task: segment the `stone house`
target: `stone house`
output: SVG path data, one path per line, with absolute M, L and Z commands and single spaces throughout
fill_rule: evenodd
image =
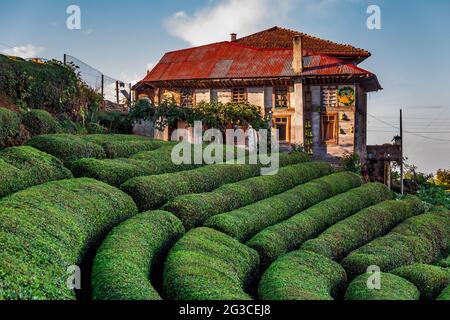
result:
M 280 141 L 287 144 L 303 145 L 318 159 L 338 158 L 347 153 L 357 152 L 364 160 L 367 153 L 366 144 L 367 138 L 367 94 L 382 89 L 375 74 L 357 66 L 371 55 L 368 51 L 351 46 L 320 39 L 306 34 L 278 27 L 274 27 L 239 39 L 236 34 L 232 34 L 230 40 L 166 53 L 155 67 L 134 87 L 136 98 L 149 98 L 156 104 L 166 98 L 174 98 L 180 105 L 188 107 L 202 101 L 239 102 L 246 101 L 261 108 L 261 112 L 272 117 L 274 128 L 279 130 Z M 166 132 L 157 134 L 158 138 L 169 139 L 170 127 Z

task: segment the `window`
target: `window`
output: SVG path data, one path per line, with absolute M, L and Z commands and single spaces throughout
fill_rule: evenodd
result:
M 338 142 L 338 121 L 337 114 L 325 114 L 321 116 L 321 139 L 323 143 L 330 144 L 337 144 Z
M 185 107 L 189 107 L 194 105 L 194 90 L 192 89 L 181 89 L 180 92 L 180 106 Z
M 274 119 L 274 126 L 277 131 L 278 129 L 279 135 L 279 141 L 282 142 L 289 142 L 290 138 L 289 129 L 290 131 L 290 117 L 278 117 Z
M 247 98 L 246 89 L 244 88 L 233 88 L 232 91 L 232 102 L 237 103 L 242 103 L 247 102 Z
M 333 86 L 324 86 L 322 89 L 322 106 L 325 107 L 332 108 L 336 108 L 337 106 L 337 87 Z
M 288 89 L 289 88 L 285 87 L 274 88 L 275 104 L 275 109 L 284 109 L 289 108 L 289 98 Z

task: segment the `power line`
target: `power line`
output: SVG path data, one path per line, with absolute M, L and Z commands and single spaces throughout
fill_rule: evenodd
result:
M 450 142 L 450 139 L 434 138 L 430 137 L 417 133 L 409 131 L 404 130 L 404 132 L 421 138 L 433 141 L 444 142 Z M 400 128 L 396 126 L 373 115 L 368 113 L 369 116 L 375 119 L 380 122 L 385 124 L 397 130 L 400 130 Z

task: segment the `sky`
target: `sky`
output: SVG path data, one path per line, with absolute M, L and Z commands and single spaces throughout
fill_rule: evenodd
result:
M 450 169 L 450 103 L 448 94 L 450 67 L 450 0 L 205 0 L 168 0 L 162 1 L 132 0 L 126 1 L 108 0 L 0 0 L 0 52 L 28 57 L 38 57 L 62 59 L 64 53 L 78 58 L 113 78 L 128 82 L 140 80 L 149 68 L 155 65 L 165 52 L 218 41 L 229 40 L 229 34 L 235 32 L 242 36 L 275 26 L 285 27 L 337 42 L 349 44 L 369 50 L 373 55 L 360 66 L 377 74 L 384 90 L 369 95 L 369 123 L 368 144 L 389 143 L 398 132 L 399 110 L 403 108 L 405 132 L 405 153 L 409 163 L 418 166 L 420 172 L 432 173 L 441 168 Z M 369 30 L 366 22 L 369 17 L 367 11 L 368 5 L 377 5 L 381 10 L 381 29 Z M 70 5 L 78 5 L 81 13 L 81 29 L 70 30 L 65 23 L 70 15 L 66 11 Z

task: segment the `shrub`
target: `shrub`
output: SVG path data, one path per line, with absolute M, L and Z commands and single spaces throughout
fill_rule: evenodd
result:
M 320 178 L 305 184 L 298 186 L 283 193 L 260 201 L 245 207 L 226 213 L 214 216 L 210 218 L 206 221 L 205 226 L 216 229 L 229 235 L 242 242 L 247 241 L 265 228 L 285 220 L 315 204 L 356 187 L 361 186 L 361 179 L 358 175 L 347 172 L 343 172 Z
M 386 273 L 381 273 L 381 289 L 369 289 L 367 284 L 370 278 L 373 274 L 368 273 L 361 275 L 351 282 L 348 288 L 345 296 L 346 300 L 383 300 L 381 301 L 393 300 L 397 301 L 402 300 L 419 300 L 420 294 L 417 288 L 410 282 L 402 278 L 392 274 Z
M 22 117 L 22 122 L 33 137 L 34 136 L 45 134 L 53 134 L 58 132 L 60 128 L 59 124 L 55 118 L 51 114 L 44 110 L 34 109 L 36 110 L 31 110 L 25 113 Z
M 155 272 L 162 267 L 161 261 L 164 261 L 165 256 L 174 243 L 183 235 L 184 229 L 180 220 L 168 212 L 160 211 L 150 211 L 138 215 L 126 221 L 114 229 L 103 242 L 96 255 L 94 262 L 92 276 L 92 295 L 94 300 L 161 300 L 160 295 L 149 280 Z
M 450 210 L 450 194 L 446 192 L 446 191 L 439 187 L 433 186 L 430 187 L 426 186 L 420 186 L 418 193 L 417 191 L 417 196 L 422 200 L 432 205 L 443 206 Z
M 66 179 L 73 178 L 72 173 L 57 159 L 52 156 L 30 147 L 23 146 L 19 147 L 8 148 L 0 151 L 0 197 L 19 191 L 32 186 L 55 180 Z
M 450 268 L 450 256 L 449 256 L 445 259 L 441 260 L 438 264 L 440 266 L 444 268 Z
M 450 301 L 450 285 L 446 287 L 438 297 L 437 300 L 446 301 Z
M 280 258 L 271 265 L 263 275 L 259 285 L 258 294 L 259 298 L 263 300 L 333 300 L 345 286 L 346 282 L 346 274 L 344 269 L 337 263 L 323 256 L 310 252 L 301 250 L 292 252 Z
M 150 210 L 159 208 L 176 197 L 187 194 L 207 192 L 211 191 L 225 184 L 235 182 L 260 175 L 260 167 L 255 165 L 237 165 L 217 164 L 203 167 L 194 170 L 184 171 L 176 173 L 139 177 L 131 179 L 122 185 L 122 190 L 131 195 L 141 211 Z M 289 154 L 280 154 L 280 166 L 284 166 L 307 161 L 307 157 L 303 154 L 297 152 Z
M 376 239 L 352 253 L 341 262 L 349 276 L 353 276 L 364 273 L 369 266 L 376 265 L 380 267 L 383 272 L 388 272 L 396 268 L 406 265 L 417 263 L 421 263 L 430 264 L 439 259 L 445 254 L 447 254 L 450 248 L 450 221 L 448 212 L 433 212 L 410 218 L 398 226 L 385 236 Z
M 58 300 L 75 298 L 75 292 L 67 288 L 68 267 L 82 264 L 87 254 L 111 228 L 137 213 L 137 209 L 131 198 L 119 190 L 100 182 L 89 179 L 73 179 L 44 184 L 27 189 L 0 200 L 0 243 L 2 243 L 2 259 L 0 259 L 0 299 L 13 299 L 28 300 L 45 299 Z
M 367 207 L 388 199 L 392 199 L 392 194 L 386 186 L 376 183 L 363 185 L 362 187 L 354 189 L 324 201 L 300 213 L 285 221 L 264 230 L 251 239 L 247 244 L 256 250 L 260 254 L 262 265 L 265 266 L 276 260 L 280 256 L 290 251 L 297 249 L 307 240 L 317 236 L 331 226 L 339 221 L 348 217 Z
M 90 135 L 82 136 L 83 139 L 89 142 L 95 143 L 102 146 L 105 151 L 107 158 L 115 159 L 116 158 L 126 158 L 143 151 L 152 151 L 161 148 L 169 143 L 163 141 L 150 139 L 145 137 L 135 135 L 101 134 Z
M 67 116 L 62 115 L 59 120 L 60 132 L 62 133 L 78 135 L 84 134 L 88 134 L 88 132 L 86 128 L 81 124 L 76 122 L 74 122 Z
M 206 228 L 196 228 L 187 233 L 171 250 L 165 264 L 163 288 L 167 298 L 177 300 L 250 300 L 251 296 L 247 293 L 257 275 L 259 261 L 258 254 L 253 250 L 233 239 L 215 230 Z
M 106 132 L 106 128 L 101 125 L 97 123 L 91 123 L 93 122 L 89 123 L 86 126 L 87 133 L 92 134 L 105 134 Z
M 111 133 L 124 134 L 131 134 L 133 130 L 133 123 L 132 119 L 125 114 L 118 112 L 100 112 L 98 115 L 98 120 L 100 125 L 107 128 Z
M 9 145 L 11 139 L 12 139 L 18 135 L 20 130 L 20 118 L 17 113 L 4 108 L 0 108 L 0 148 L 4 147 Z
M 446 286 L 450 285 L 450 270 L 435 266 L 423 264 L 416 264 L 398 268 L 392 271 L 392 273 L 409 281 L 415 285 L 420 291 L 422 299 L 433 300 L 444 290 Z
M 383 202 L 374 206 L 367 208 L 348 218 L 334 225 L 324 232 L 318 238 L 307 241 L 302 245 L 302 249 L 312 251 L 323 255 L 335 260 L 340 260 L 346 256 L 352 251 L 374 239 L 385 234 L 401 222 L 411 217 L 425 212 L 425 208 L 421 200 L 415 197 L 409 197 L 402 201 L 393 200 Z
M 54 156 L 61 160 L 64 164 L 70 168 L 76 160 L 83 158 L 97 158 L 99 159 L 107 157 L 103 149 L 100 145 L 86 141 L 79 136 L 64 134 L 57 134 L 55 135 L 46 135 L 36 136 L 26 143 L 28 145 Z
M 166 210 L 171 212 L 181 219 L 186 229 L 190 229 L 202 225 L 209 217 L 236 209 L 283 192 L 298 185 L 331 173 L 332 169 L 330 165 L 322 162 L 315 162 L 311 163 L 304 163 L 281 168 L 277 175 L 256 177 L 231 184 L 225 185 L 209 193 L 186 195 L 178 197 L 168 203 L 165 207 Z

